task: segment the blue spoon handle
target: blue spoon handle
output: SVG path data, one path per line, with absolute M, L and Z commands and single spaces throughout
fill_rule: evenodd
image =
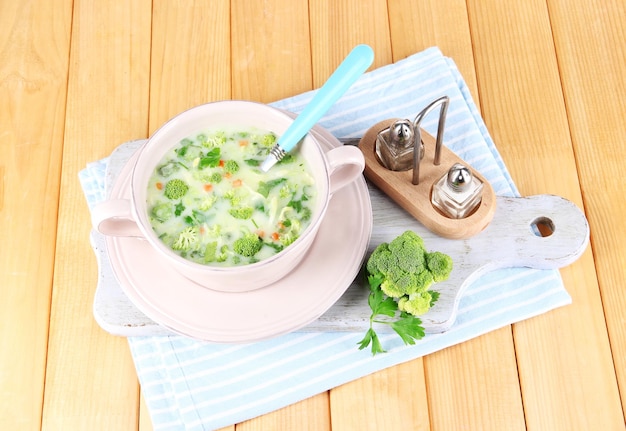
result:
M 291 151 L 302 138 L 318 121 L 329 109 L 368 68 L 372 64 L 374 57 L 373 49 L 367 45 L 363 44 L 355 47 L 342 62 L 290 126 L 279 139 L 277 147 L 261 167 L 265 172 L 278 161 L 284 153 Z

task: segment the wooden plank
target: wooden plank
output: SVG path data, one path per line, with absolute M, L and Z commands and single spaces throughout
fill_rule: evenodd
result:
M 281 409 L 253 419 L 249 420 L 237 425 L 235 429 L 239 431 L 291 430 L 300 430 L 323 431 L 331 429 L 329 425 L 330 417 L 328 393 L 322 393 Z
M 425 377 L 427 381 L 431 427 L 436 430 L 459 429 L 524 429 L 524 419 L 515 360 L 514 346 L 510 326 L 476 339 L 470 340 L 462 344 L 424 357 Z M 459 69 L 475 100 L 479 103 L 471 35 L 468 20 L 467 8 L 464 1 L 450 0 L 443 2 L 416 2 L 406 1 L 390 3 L 390 19 L 394 52 L 394 58 L 402 57 L 430 46 L 438 46 L 446 56 L 452 58 Z
M 229 10 L 229 2 L 224 0 L 214 1 L 180 1 L 174 2 L 161 0 L 154 2 L 153 11 L 152 50 L 150 82 L 150 113 L 149 130 L 151 134 L 166 121 L 182 111 L 197 105 L 213 101 L 230 99 L 231 91 L 230 25 Z
M 484 430 L 525 430 L 524 412 L 519 390 L 519 383 L 515 365 L 515 351 L 512 347 L 511 327 L 506 327 L 469 341 L 435 353 L 425 358 L 429 405 L 433 430 L 479 429 Z
M 432 46 L 438 47 L 444 55 L 453 59 L 460 71 L 474 98 L 478 102 L 478 91 L 476 83 L 476 77 L 466 5 L 464 0 L 417 1 L 405 0 L 388 1 L 391 40 L 393 48 L 393 60 L 396 61 Z
M 275 0 L 260 2 L 249 2 L 245 0 L 233 0 L 231 4 L 232 14 L 232 98 L 267 103 L 304 92 L 312 89 L 311 56 L 308 7 L 306 1 Z M 318 395 L 238 425 L 236 430 L 294 429 L 309 430 L 330 430 L 328 393 L 322 393 Z
M 582 206 L 580 187 L 576 177 L 571 174 L 576 168 L 558 68 L 554 55 L 553 31 L 545 2 L 539 1 L 504 3 L 496 1 L 473 1 L 468 4 L 483 116 L 522 194 L 551 193 L 563 196 Z M 592 257 L 589 249 L 579 261 L 562 271 L 564 282 L 573 299 L 572 305 L 514 325 L 514 336 L 527 425 L 528 429 L 623 429 L 624 424 Z
M 140 393 L 139 419 L 138 431 L 151 431 L 154 429 L 144 396 Z
M 421 360 L 414 360 L 372 374 L 333 389 L 330 398 L 332 409 L 332 430 L 357 430 L 361 431 L 372 430 L 430 430 L 428 399 L 424 396 L 426 392 L 426 383 L 423 376 L 423 364 Z
M 626 129 L 623 122 L 626 117 L 626 85 L 623 77 L 626 66 L 626 51 L 623 44 L 626 39 L 626 4 L 621 0 L 602 2 L 602 6 L 580 1 L 575 9 L 567 1 L 552 1 L 548 2 L 564 94 L 585 207 L 593 233 L 592 243 L 597 273 L 615 368 L 620 389 L 622 409 L 626 411 L 626 328 L 624 317 L 626 306 L 623 283 L 626 278 L 626 222 L 626 201 L 623 196 L 623 176 L 626 169 Z
M 150 45 L 151 1 L 94 3 L 87 1 L 74 1 L 74 8 L 63 156 L 58 230 L 51 315 L 42 429 L 136 430 L 138 422 L 139 400 L 135 369 L 125 339 L 113 337 L 101 330 L 93 319 L 92 306 L 97 274 L 96 264 L 89 242 L 90 216 L 76 175 L 87 163 L 108 155 L 116 145 L 131 138 L 145 136 L 148 118 L 148 85 Z
M 232 75 L 233 89 L 232 98 L 256 101 L 266 103 L 293 96 L 312 89 L 311 58 L 311 50 L 309 32 L 308 6 L 306 1 L 272 0 L 261 2 L 250 2 L 243 0 L 233 0 L 231 5 L 232 15 Z
M 310 16 L 313 77 L 313 87 L 319 89 L 354 46 L 363 43 L 368 44 L 374 50 L 375 56 L 372 69 L 391 63 L 392 59 L 390 47 L 390 33 L 388 19 L 387 2 L 382 0 L 349 0 L 338 2 L 330 0 L 311 0 L 309 4 Z
M 40 426 L 44 386 L 49 312 L 53 272 L 61 158 L 68 68 L 67 64 L 71 27 L 71 1 L 48 2 L 44 1 L 12 2 L 0 2 L 0 123 L 0 237 L 1 250 L 0 269 L 0 403 L 0 430 L 38 430 Z

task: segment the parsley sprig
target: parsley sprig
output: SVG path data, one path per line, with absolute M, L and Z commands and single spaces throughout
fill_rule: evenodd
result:
M 371 351 L 373 355 L 386 352 L 382 345 L 378 336 L 374 328 L 374 324 L 383 324 L 388 325 L 399 335 L 406 345 L 414 345 L 416 340 L 423 338 L 425 334 L 421 319 L 405 312 L 399 312 L 397 303 L 394 298 L 386 296 L 380 288 L 383 278 L 379 273 L 378 275 L 369 275 L 368 280 L 370 291 L 368 298 L 368 304 L 372 312 L 370 318 L 370 325 L 364 337 L 358 344 L 360 350 L 364 349 L 371 344 Z M 438 296 L 438 292 L 431 292 L 435 294 L 431 303 L 435 302 Z M 379 319 L 378 316 L 386 316 L 388 319 Z

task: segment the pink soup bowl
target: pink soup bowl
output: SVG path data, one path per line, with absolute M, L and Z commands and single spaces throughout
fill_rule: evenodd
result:
M 236 292 L 249 291 L 270 285 L 283 277 L 293 270 L 305 256 L 315 238 L 333 193 L 361 177 L 365 163 L 361 150 L 352 146 L 340 146 L 324 152 L 312 134 L 306 135 L 300 143 L 298 150 L 307 161 L 314 176 L 317 197 L 310 224 L 296 241 L 275 255 L 255 263 L 230 267 L 204 265 L 187 260 L 174 252 L 156 236 L 151 226 L 146 200 L 149 179 L 165 153 L 184 139 L 210 127 L 232 126 L 246 128 L 254 127 L 274 132 L 279 138 L 293 121 L 292 117 L 280 110 L 264 104 L 246 101 L 219 101 L 198 106 L 183 112 L 168 121 L 152 135 L 139 151 L 132 168 L 130 199 L 108 199 L 92 209 L 92 224 L 95 230 L 105 235 L 135 237 L 148 241 L 162 259 L 154 265 L 165 264 L 170 265 L 187 278 L 205 287 L 219 291 Z

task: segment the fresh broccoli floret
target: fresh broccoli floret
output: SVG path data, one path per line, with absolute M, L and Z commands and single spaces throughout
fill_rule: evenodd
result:
M 272 133 L 264 134 L 261 140 L 261 145 L 265 147 L 271 147 L 275 144 L 277 139 L 276 135 Z
M 239 219 L 248 219 L 251 217 L 254 210 L 252 207 L 244 206 L 246 207 L 238 207 L 232 208 L 229 210 L 229 214 L 233 217 Z
M 255 255 L 262 248 L 263 244 L 261 238 L 257 235 L 253 233 L 249 233 L 238 239 L 233 243 L 233 250 L 238 254 L 247 257 L 251 257 Z
M 433 284 L 433 277 L 429 271 L 424 270 L 418 273 L 401 271 L 388 275 L 381 284 L 381 289 L 386 295 L 397 299 L 407 295 L 427 290 Z
M 168 202 L 159 202 L 152 207 L 151 211 L 151 215 L 153 219 L 161 223 L 162 223 L 170 219 L 174 214 L 174 208 L 172 204 Z
M 402 298 L 405 294 L 404 289 L 401 288 L 394 283 L 387 279 L 381 283 L 380 288 L 385 295 L 394 298 Z
M 220 248 L 220 250 L 218 254 L 216 254 L 215 261 L 218 262 L 224 262 L 227 260 L 228 256 L 228 246 L 224 245 Z
M 428 269 L 432 274 L 435 282 L 443 281 L 448 278 L 452 270 L 453 265 L 451 257 L 443 253 L 439 252 L 434 252 L 426 254 L 426 261 Z
M 406 296 L 404 296 L 398 300 L 398 310 L 408 313 L 412 315 L 417 316 L 424 314 L 430 309 L 431 305 L 431 295 L 429 291 L 425 291 Z
M 217 200 L 217 196 L 211 194 L 199 200 L 198 205 L 198 209 L 201 211 L 207 211 L 214 205 Z
M 229 200 L 232 207 L 236 207 L 240 206 L 245 203 L 245 201 L 250 197 L 250 192 L 248 188 L 244 187 L 236 187 L 228 190 L 224 193 L 223 197 L 228 200 Z
M 426 293 L 433 283 L 447 279 L 452 269 L 452 261 L 450 257 L 440 252 L 427 253 L 422 238 L 412 231 L 407 231 L 397 237 L 389 243 L 383 243 L 378 246 L 369 257 L 366 267 L 369 274 L 377 276 L 381 279 L 380 289 L 388 296 L 408 304 L 417 303 L 417 298 Z M 416 316 L 428 310 L 429 307 L 406 305 L 406 311 Z M 426 305 L 430 304 L 430 295 Z M 417 311 L 423 311 L 417 315 Z
M 235 173 L 239 170 L 239 166 L 237 162 L 233 160 L 226 160 L 224 164 L 224 168 L 225 172 L 229 174 L 233 174 Z
M 217 133 L 210 136 L 202 135 L 198 135 L 198 140 L 202 146 L 210 149 L 215 147 L 219 147 L 226 142 L 226 135 L 222 131 Z
M 423 292 L 430 288 L 434 281 L 434 277 L 431 271 L 427 270 L 423 270 L 416 275 L 414 287 L 418 287 L 415 289 L 407 289 L 407 293 L 410 295 Z M 445 279 L 441 279 L 442 282 Z
M 219 172 L 215 172 L 210 175 L 209 180 L 210 183 L 217 184 L 221 182 L 223 178 L 221 174 Z
M 191 249 L 197 243 L 198 239 L 198 229 L 195 227 L 187 227 L 181 232 L 176 240 L 172 245 L 172 249 L 182 251 L 187 251 Z
M 176 178 L 171 180 L 167 182 L 165 186 L 164 193 L 166 197 L 173 200 L 177 200 L 183 197 L 187 192 L 189 188 L 188 184 L 184 181 L 180 179 Z

